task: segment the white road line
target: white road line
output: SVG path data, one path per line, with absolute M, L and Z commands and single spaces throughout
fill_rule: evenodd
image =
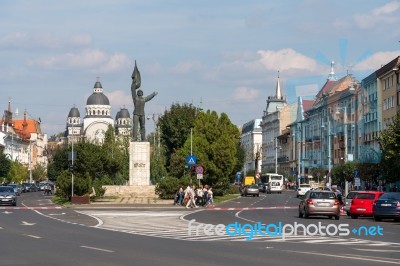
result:
M 369 249 L 364 249 L 354 248 L 352 249 L 360 251 L 375 252 L 386 252 L 390 253 L 395 252 L 400 252 L 400 250 L 392 250 L 394 249 L 389 250 L 385 250 Z
M 32 235 L 24 235 L 32 238 L 34 238 L 39 239 L 43 237 Z
M 107 252 L 112 253 L 115 251 L 104 249 L 93 247 L 85 246 L 81 246 L 79 247 L 95 250 Z
M 322 256 L 326 257 L 343 258 L 349 260 L 357 260 L 366 261 L 377 262 L 380 264 L 384 263 L 391 264 L 395 264 L 400 265 L 400 263 L 397 259 L 393 260 L 388 258 L 376 258 L 372 257 L 368 258 L 364 256 L 365 257 L 354 256 L 356 255 L 350 254 L 342 254 L 344 255 L 334 254 L 321 253 L 311 252 L 306 252 L 291 250 L 287 250 L 285 251 L 291 252 L 305 254 L 309 255 Z

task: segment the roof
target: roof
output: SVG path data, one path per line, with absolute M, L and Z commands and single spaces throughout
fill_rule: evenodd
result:
M 87 105 L 110 105 L 109 98 L 108 100 L 107 96 L 102 93 L 93 93 L 87 100 Z
M 400 65 L 400 56 L 398 56 L 390 62 L 383 66 L 378 70 L 376 72 L 376 76 L 379 78 L 387 73 L 391 71 L 396 67 L 399 67 Z
M 68 117 L 80 117 L 80 113 L 78 109 L 79 108 L 73 107 L 70 109 L 69 115 L 68 113 Z

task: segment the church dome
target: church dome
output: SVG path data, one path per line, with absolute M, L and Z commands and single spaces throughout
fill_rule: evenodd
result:
M 103 89 L 101 84 L 100 81 L 96 81 L 96 82 L 93 89 L 93 93 L 87 100 L 86 106 L 87 105 L 110 105 L 109 100 L 106 95 L 103 94 Z
M 128 110 L 124 108 L 122 109 L 118 112 L 119 114 L 119 118 L 130 118 L 130 115 Z
M 80 117 L 80 113 L 78 109 L 79 108 L 73 107 L 70 109 L 69 115 L 68 113 L 68 117 Z
M 93 93 L 87 100 L 87 101 L 86 105 L 110 105 L 109 100 L 106 95 L 105 95 L 102 93 Z

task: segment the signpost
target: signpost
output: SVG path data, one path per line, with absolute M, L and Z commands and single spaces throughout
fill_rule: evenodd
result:
M 200 187 L 200 179 L 203 179 L 204 169 L 201 165 L 197 165 L 199 166 L 196 166 L 196 172 L 199 185 Z

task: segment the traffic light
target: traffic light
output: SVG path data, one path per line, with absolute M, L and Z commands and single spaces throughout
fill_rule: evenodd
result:
M 75 172 L 74 171 L 74 167 L 75 166 L 71 165 L 69 167 L 71 173 Z
M 190 170 L 191 176 L 195 176 L 196 172 L 196 166 L 192 165 L 191 167 L 190 165 Z

